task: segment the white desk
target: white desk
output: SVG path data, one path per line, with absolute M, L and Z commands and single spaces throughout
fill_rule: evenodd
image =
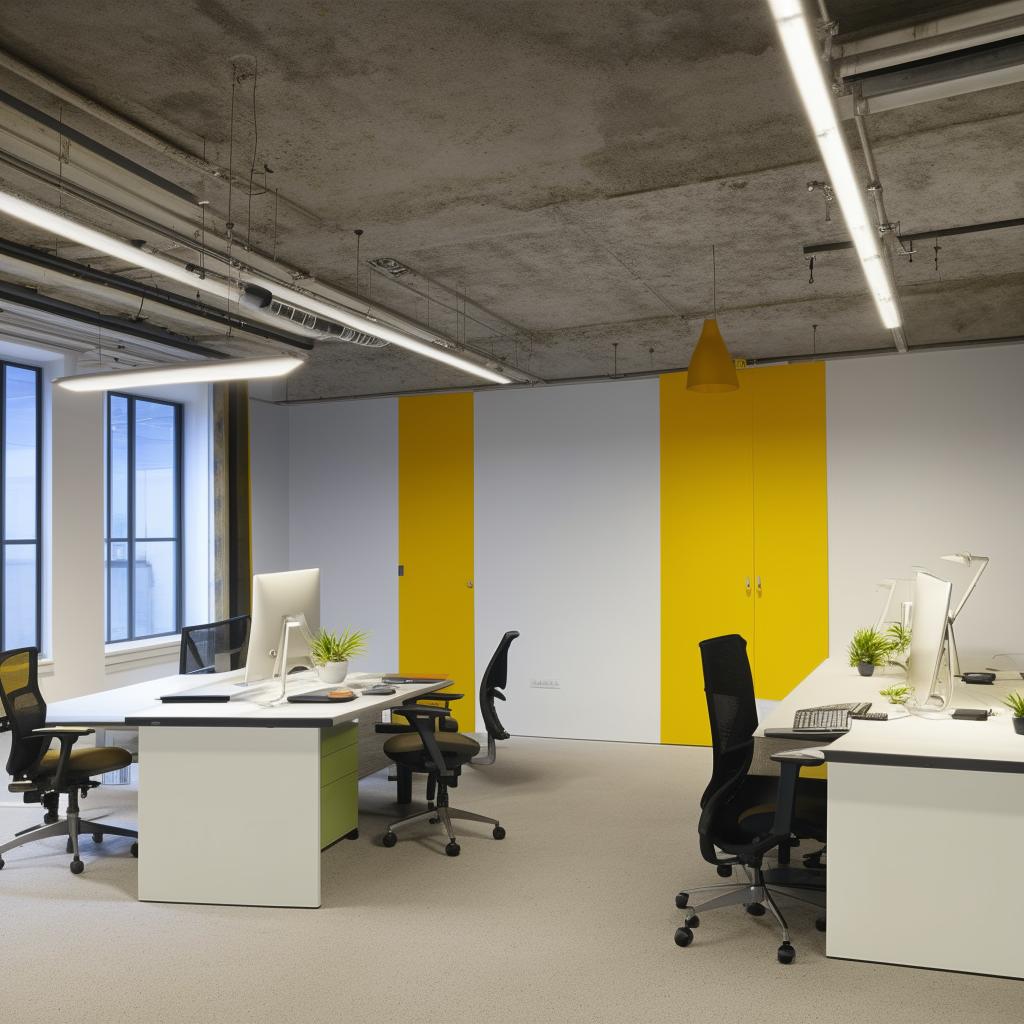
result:
M 862 677 L 841 662 L 826 661 L 775 707 L 761 728 L 786 728 L 797 708 L 869 699 L 873 709 L 891 712 L 887 722 L 854 722 L 846 735 L 823 748 L 828 768 L 827 955 L 836 957 L 1024 978 L 1024 964 L 1020 956 L 1020 924 L 1013 885 L 1024 840 L 1024 739 L 1014 732 L 1010 713 L 999 701 L 1007 692 L 1024 688 L 1024 680 L 971 687 L 957 681 L 951 706 L 999 708 L 1001 714 L 983 722 L 926 719 L 905 714 L 887 704 L 877 692 L 899 676 Z
M 323 846 L 357 827 L 356 719 L 447 684 L 399 684 L 394 695 L 362 696 L 351 702 L 332 704 L 283 704 L 266 709 L 256 702 L 273 696 L 274 686 L 254 687 L 253 696 L 224 703 L 161 704 L 157 698 L 204 682 L 239 678 L 240 672 L 213 677 L 173 676 L 55 703 L 48 707 L 47 723 L 139 728 L 139 899 L 152 901 L 308 907 L 320 906 L 320 853 Z M 324 684 L 311 680 L 289 684 L 289 692 L 320 689 Z M 362 682 L 380 678 L 359 673 L 347 681 Z

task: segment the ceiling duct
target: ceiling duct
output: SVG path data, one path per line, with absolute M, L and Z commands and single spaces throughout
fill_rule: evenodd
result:
M 342 341 L 368 348 L 385 348 L 389 343 L 382 339 L 346 326 L 337 324 L 315 314 L 275 298 L 269 290 L 256 285 L 246 284 L 238 300 L 242 306 L 263 312 L 288 321 L 321 338 Z

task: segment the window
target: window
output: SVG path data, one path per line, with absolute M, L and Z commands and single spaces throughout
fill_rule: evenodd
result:
M 180 632 L 182 597 L 182 407 L 174 403 L 113 393 L 108 396 L 107 416 L 106 623 L 106 639 L 108 643 L 172 634 Z
M 42 469 L 41 372 L 36 368 L 0 362 L 0 537 L 2 544 L 0 563 L 0 650 L 40 645 L 41 601 Z

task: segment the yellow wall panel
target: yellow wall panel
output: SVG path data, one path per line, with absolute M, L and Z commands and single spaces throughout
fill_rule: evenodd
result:
M 710 738 L 698 642 L 725 633 L 741 633 L 753 649 L 754 601 L 746 586 L 753 565 L 751 393 L 745 382 L 748 373 L 741 371 L 741 390 L 728 394 L 696 394 L 685 391 L 686 374 L 668 374 L 660 378 L 662 693 L 661 742 L 680 744 L 709 744 Z
M 828 564 L 825 371 L 823 362 L 756 368 L 745 375 L 744 383 L 753 397 L 754 547 L 755 595 L 756 640 L 753 663 L 756 690 L 759 698 L 781 699 L 828 655 Z
M 474 597 L 472 586 L 474 559 L 474 496 L 473 397 L 472 393 L 403 397 L 398 402 L 398 443 L 399 561 L 405 570 L 399 581 L 399 670 L 406 674 L 447 674 L 453 681 L 452 689 L 467 696 L 452 706 L 461 730 L 472 731 L 475 727 Z

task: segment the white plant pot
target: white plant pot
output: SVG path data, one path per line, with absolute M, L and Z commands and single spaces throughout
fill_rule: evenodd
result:
M 317 667 L 317 673 L 320 680 L 327 685 L 337 685 L 343 682 L 347 676 L 348 668 L 348 661 L 330 662 L 322 664 Z

